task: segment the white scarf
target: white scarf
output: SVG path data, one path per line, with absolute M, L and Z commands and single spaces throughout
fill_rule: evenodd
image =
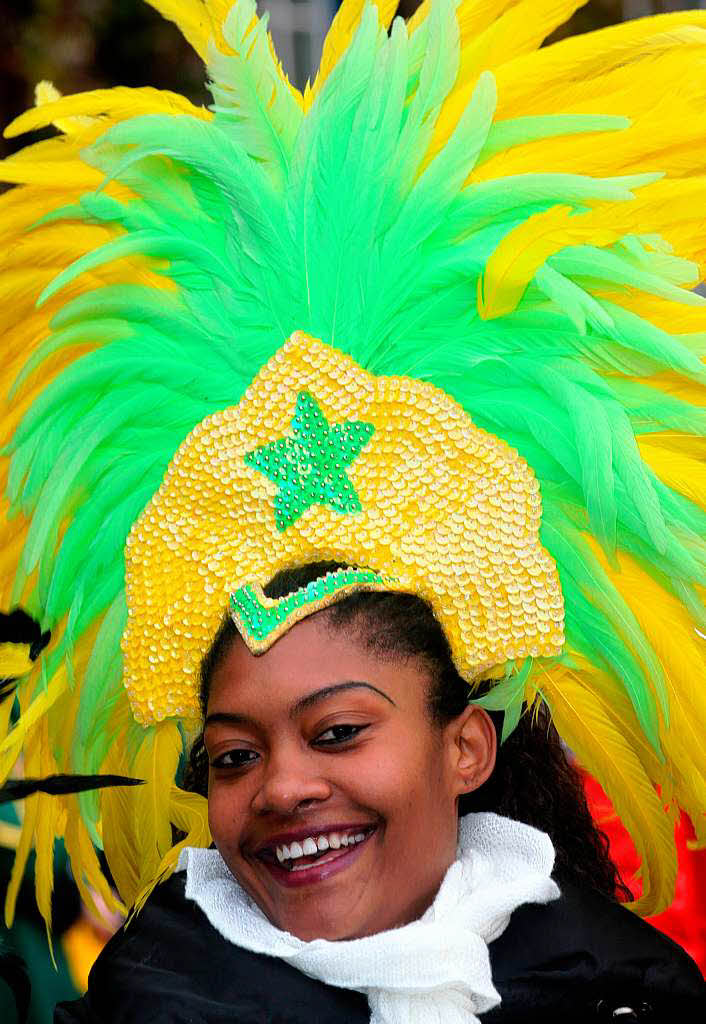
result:
M 554 859 L 553 845 L 545 832 L 491 813 L 471 814 L 461 819 L 457 860 L 449 867 L 434 902 L 419 920 L 395 929 L 354 940 L 334 941 L 319 939 L 307 942 L 274 927 L 236 881 L 217 851 L 191 848 L 183 851 L 178 868 L 186 868 L 186 897 L 195 901 L 211 923 L 231 943 L 251 951 L 283 959 L 307 975 L 337 987 L 360 991 L 368 997 L 372 1024 L 480 1024 L 477 1015 L 501 1003 L 492 981 L 488 945 L 503 933 L 514 909 L 526 903 L 545 903 L 559 897 L 559 889 L 550 877 Z

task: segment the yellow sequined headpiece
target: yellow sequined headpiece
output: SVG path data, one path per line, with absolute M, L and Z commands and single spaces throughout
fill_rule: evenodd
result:
M 215 414 L 198 425 L 177 451 L 159 490 L 135 524 L 127 541 L 126 585 L 129 619 L 123 642 L 125 680 L 134 716 L 145 725 L 176 715 L 198 720 L 198 668 L 214 637 L 231 594 L 245 583 L 265 583 L 281 568 L 323 559 L 368 568 L 398 579 L 398 588 L 416 592 L 430 603 L 447 635 L 458 671 L 469 681 L 518 658 L 557 656 L 563 645 L 563 603 L 555 563 L 540 544 L 541 497 L 534 473 L 510 446 L 474 426 L 465 412 L 438 388 L 404 377 L 373 377 L 347 356 L 297 331 L 257 375 L 239 405 Z M 251 457 L 255 450 L 280 444 L 267 473 Z M 296 509 L 279 518 L 275 509 L 285 494 Z M 324 486 L 320 493 L 312 490 L 311 477 L 318 474 Z M 309 418 L 300 411 L 304 395 Z

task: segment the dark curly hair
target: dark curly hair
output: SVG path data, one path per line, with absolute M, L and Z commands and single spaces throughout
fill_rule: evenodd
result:
M 459 798 L 459 815 L 488 810 L 534 826 L 550 834 L 556 853 L 554 875 L 559 883 L 566 880 L 614 899 L 632 898 L 608 854 L 608 841 L 590 815 L 579 771 L 570 763 L 544 703 L 524 714 L 513 733 L 498 750 L 496 765 L 490 779 L 475 791 Z M 330 627 L 350 633 L 382 657 L 420 658 L 429 672 L 428 710 L 432 724 L 441 728 L 459 715 L 469 703 L 469 686 L 456 671 L 446 637 L 428 602 L 413 594 L 362 591 L 352 594 L 326 610 Z M 281 571 L 263 588 L 269 598 L 281 598 L 342 565 L 331 562 L 319 562 Z M 200 703 L 205 714 L 212 675 L 239 634 L 227 614 L 201 667 Z M 208 767 L 202 736 L 193 744 L 184 781 L 186 788 L 207 795 Z M 502 714 L 491 714 L 497 731 L 501 728 Z

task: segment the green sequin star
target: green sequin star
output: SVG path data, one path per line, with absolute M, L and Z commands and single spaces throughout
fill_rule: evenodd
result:
M 258 470 L 280 487 L 274 502 L 276 527 L 282 533 L 314 505 L 324 505 L 344 515 L 359 512 L 362 507 L 357 494 L 345 471 L 358 456 L 374 432 L 373 424 L 360 421 L 351 421 L 330 425 L 313 397 L 307 392 L 299 392 L 291 426 L 293 435 L 264 445 L 244 455 L 246 464 Z

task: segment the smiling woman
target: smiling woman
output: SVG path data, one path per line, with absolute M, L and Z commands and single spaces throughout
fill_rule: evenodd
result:
M 227 866 L 275 925 L 301 938 L 358 938 L 414 921 L 428 909 L 457 853 L 457 797 L 485 781 L 493 767 L 496 735 L 486 712 L 471 706 L 448 729 L 434 727 L 428 710 L 429 670 L 421 658 L 382 657 L 354 632 L 339 630 L 329 621 L 333 612 L 323 611 L 296 625 L 265 654 L 255 657 L 235 637 L 218 660 L 211 676 L 206 708 L 205 745 L 210 766 L 209 816 L 213 838 Z
M 95 854 L 100 846 L 130 919 L 96 962 L 85 999 L 57 1010 L 57 1021 L 416 1024 L 531 1021 L 622 1019 L 698 1019 L 704 984 L 688 958 L 639 919 L 671 902 L 676 874 L 673 822 L 683 810 L 706 845 L 706 690 L 706 536 L 704 302 L 691 288 L 702 278 L 705 100 L 701 66 L 706 13 L 674 14 L 539 48 L 579 0 L 428 0 L 406 26 L 386 1 L 345 0 L 330 31 L 315 82 L 301 94 L 285 79 L 253 0 L 151 0 L 178 24 L 206 64 L 212 109 L 152 89 L 115 89 L 62 98 L 47 84 L 10 133 L 54 124 L 59 133 L 5 161 L 1 261 L 14 315 L 0 379 L 7 387 L 0 552 L 4 601 L 24 604 L 51 642 L 16 684 L 17 710 L 1 705 L 0 781 L 22 756 L 27 775 L 104 774 L 145 784 L 29 798 L 5 907 L 9 921 L 28 854 L 35 847 L 38 907 L 50 922 L 53 840 L 63 836 L 81 893 L 116 905 Z M 641 861 L 641 895 L 629 907 L 558 736 L 603 785 L 632 836 Z
M 267 654 L 256 658 L 247 651 L 230 615 L 225 618 L 201 667 L 200 699 L 205 721 L 205 734 L 192 745 L 187 785 L 209 798 L 210 829 L 222 857 L 244 886 L 263 907 L 241 870 L 226 850 L 229 831 L 245 828 L 251 812 L 259 828 L 276 829 L 278 815 L 286 827 L 256 848 L 256 856 L 280 885 L 299 886 L 326 878 L 347 866 L 350 840 L 357 846 L 377 834 L 377 842 L 391 843 L 381 807 L 394 801 L 401 827 L 398 846 L 385 871 L 380 861 L 367 869 L 368 896 L 355 910 L 371 919 L 356 926 L 354 913 L 339 913 L 310 925 L 306 917 L 325 914 L 325 902 L 299 901 L 300 918 L 284 921 L 282 909 L 268 901 L 267 917 L 298 937 L 350 938 L 394 927 L 419 917 L 428 906 L 455 854 L 459 816 L 486 809 L 525 821 L 550 833 L 556 852 L 554 876 L 612 898 L 624 891 L 588 812 L 578 774 L 572 772 L 544 714 L 523 722 L 510 745 L 509 768 L 523 765 L 520 777 L 502 779 L 508 772 L 506 749 L 492 786 L 484 786 L 495 766 L 496 733 L 486 712 L 468 701 L 468 686 L 454 670 L 448 643 L 429 606 L 414 595 L 360 593 L 348 597 L 296 626 Z M 272 730 L 265 737 L 262 716 L 241 713 L 249 694 L 256 708 L 271 708 L 274 699 L 304 763 L 299 774 L 292 749 L 273 770 Z M 262 589 L 269 598 L 281 598 L 344 566 L 317 562 L 281 572 Z M 239 776 L 256 769 L 257 804 L 246 787 L 233 787 Z M 284 788 L 284 802 L 278 806 L 266 799 L 273 781 Z M 325 788 L 309 795 L 296 789 L 320 776 Z M 348 900 L 353 898 L 347 877 L 342 888 Z M 311 764 L 311 748 L 319 751 L 318 764 Z M 259 749 L 252 734 L 259 727 Z M 344 785 L 335 781 L 338 767 Z M 333 758 L 346 754 L 340 766 Z
M 468 686 L 455 670 L 448 642 L 429 605 L 414 594 L 359 591 L 296 622 L 263 653 L 253 655 L 230 614 L 225 617 L 201 666 L 200 696 L 205 730 L 192 746 L 186 784 L 206 796 L 215 850 L 185 850 L 179 874 L 150 899 L 142 915 L 110 945 L 96 966 L 84 1016 L 60 1009 L 58 1021 L 96 1020 L 104 1012 L 136 1013 L 135 1005 L 164 1008 L 165 977 L 184 1013 L 199 1009 L 208 989 L 208 1021 L 256 1020 L 249 1007 L 270 1015 L 301 1000 L 303 1019 L 360 1021 L 401 1022 L 472 1021 L 477 1013 L 492 1021 L 561 1020 L 567 999 L 579 998 L 578 1021 L 600 1018 L 628 997 L 651 1016 L 667 1003 L 689 1013 L 701 1003 L 699 974 L 663 939 L 616 906 L 616 891 L 625 891 L 606 853 L 605 842 L 591 820 L 577 773 L 569 765 L 544 711 L 525 718 L 506 745 L 496 773 L 496 729 L 487 712 L 468 700 Z M 263 596 L 275 602 L 346 566 L 324 562 L 283 570 L 262 588 Z M 178 940 L 183 948 L 208 949 L 212 963 L 195 971 L 184 952 L 175 961 L 172 945 Z M 444 949 L 443 967 L 420 966 L 419 959 L 432 943 Z M 281 967 L 273 969 L 271 956 L 313 980 L 305 988 Z M 578 960 L 553 978 L 556 956 Z M 433 1003 L 418 999 L 418 986 L 433 987 Z M 419 931 L 432 917 L 444 934 Z M 631 966 L 634 957 L 645 962 L 637 975 Z M 183 897 L 202 912 L 185 911 Z

